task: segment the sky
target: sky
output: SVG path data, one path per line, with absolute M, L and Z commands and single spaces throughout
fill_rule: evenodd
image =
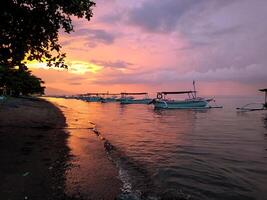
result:
M 66 63 L 70 66 L 68 70 L 61 70 L 49 69 L 43 64 L 33 62 L 28 65 L 33 73 L 43 79 L 47 88 L 46 94 L 76 94 L 90 92 L 144 92 L 154 93 L 158 91 L 172 91 L 192 89 L 192 81 L 195 80 L 199 93 L 206 96 L 223 95 L 256 95 L 258 88 L 267 88 L 267 0 L 261 0 L 137 0 L 95 0 L 96 6 L 93 11 L 94 15 L 90 23 L 84 19 L 73 18 L 74 30 L 70 35 L 60 31 L 60 42 L 67 55 Z

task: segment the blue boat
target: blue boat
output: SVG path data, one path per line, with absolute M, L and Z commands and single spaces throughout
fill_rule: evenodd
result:
M 214 99 L 210 98 L 212 99 L 206 99 L 201 97 L 197 97 L 196 94 L 197 93 L 195 89 L 195 81 L 193 82 L 194 90 L 185 91 L 165 92 L 158 92 L 157 94 L 157 98 L 152 101 L 151 103 L 153 103 L 155 108 L 168 109 L 196 109 L 211 108 L 208 103 Z M 167 95 L 176 95 L 179 94 L 187 94 L 188 96 L 188 98 L 184 100 L 177 100 L 167 99 Z
M 172 109 L 190 109 L 205 108 L 209 108 L 209 107 L 208 103 L 214 99 L 206 99 L 199 97 L 194 96 L 195 91 L 179 91 L 177 92 L 159 92 L 157 95 L 157 99 L 154 99 L 152 103 L 153 103 L 155 108 Z M 184 100 L 171 100 L 166 98 L 166 96 L 169 94 L 187 94 L 192 97 Z
M 148 97 L 148 93 L 143 92 L 141 93 L 121 93 L 120 103 L 123 104 L 149 104 L 152 100 L 152 99 Z M 137 99 L 134 97 L 132 97 L 137 95 L 145 95 L 145 97 L 138 99 Z

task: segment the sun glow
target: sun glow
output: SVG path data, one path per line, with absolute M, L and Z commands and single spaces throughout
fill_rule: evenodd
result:
M 100 71 L 103 67 L 99 66 L 95 64 L 90 63 L 82 61 L 70 61 L 72 62 L 68 62 L 67 64 L 69 67 L 69 69 L 71 73 L 80 74 L 84 74 L 88 72 L 94 73 L 94 74 Z
M 67 69 L 60 68 L 54 67 L 48 67 L 46 63 L 45 62 L 31 61 L 30 61 L 26 64 L 29 69 L 34 68 L 34 69 L 38 68 L 50 70 L 51 69 L 62 71 L 66 70 L 70 73 L 77 74 L 81 74 L 81 75 L 89 72 L 90 73 L 94 73 L 94 74 L 100 71 L 103 67 L 95 64 L 83 61 L 79 61 L 75 60 L 77 61 L 67 61 L 66 64 L 67 64 L 69 68 Z

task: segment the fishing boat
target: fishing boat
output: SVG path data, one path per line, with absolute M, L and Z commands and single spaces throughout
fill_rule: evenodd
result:
M 148 93 L 142 92 L 140 93 L 121 93 L 120 103 L 123 104 L 149 104 L 152 100 L 152 99 L 148 97 Z M 138 99 L 133 96 L 139 96 L 141 95 L 145 96 L 142 98 L 140 98 Z
M 196 91 L 178 91 L 176 92 L 158 92 L 157 95 L 157 99 L 153 100 L 153 103 L 155 108 L 174 109 L 185 109 L 204 108 L 210 108 L 210 106 L 208 105 L 210 101 L 214 100 L 212 99 L 207 99 L 200 97 L 195 97 Z M 184 100 L 177 100 L 167 99 L 167 95 L 168 95 L 170 94 L 174 95 L 175 94 L 187 94 L 189 98 Z
M 78 95 L 78 98 L 85 101 L 90 102 L 101 102 L 102 98 L 102 95 L 106 93 L 85 93 L 87 94 Z
M 195 89 L 195 82 L 193 82 L 194 90 L 183 91 L 165 92 L 158 92 L 157 94 L 157 98 L 152 101 L 151 103 L 155 105 L 154 106 L 157 110 L 157 108 L 164 109 L 194 109 L 213 108 L 222 108 L 222 106 L 210 106 L 209 103 L 210 102 L 214 100 L 213 98 L 208 99 L 200 97 L 197 97 L 197 92 Z M 168 99 L 167 96 L 170 95 L 182 95 L 187 94 L 188 96 L 188 98 L 184 100 L 180 100 Z
M 257 111 L 267 110 L 267 88 L 263 88 L 265 89 L 259 89 L 260 92 L 264 92 L 265 94 L 265 102 L 263 103 L 249 103 L 241 107 L 236 108 L 237 110 L 242 112 Z
M 102 96 L 101 102 L 104 103 L 113 102 L 117 102 L 118 100 L 117 96 L 121 94 L 118 94 L 106 93 L 106 94 Z

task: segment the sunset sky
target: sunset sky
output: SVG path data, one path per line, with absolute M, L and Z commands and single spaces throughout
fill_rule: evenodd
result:
M 60 33 L 60 40 L 64 50 L 67 54 L 67 64 L 71 67 L 67 70 L 48 69 L 44 65 L 30 62 L 29 66 L 34 73 L 45 81 L 47 89 L 46 94 L 72 94 L 90 92 L 138 92 L 146 91 L 151 93 L 163 90 L 183 90 L 192 88 L 192 81 L 196 80 L 198 89 L 202 95 L 253 95 L 257 93 L 257 89 L 267 87 L 267 0 L 131 0 L 95 0 L 97 5 L 94 9 L 94 16 L 90 22 L 83 19 L 73 19 L 75 32 L 70 34 Z

